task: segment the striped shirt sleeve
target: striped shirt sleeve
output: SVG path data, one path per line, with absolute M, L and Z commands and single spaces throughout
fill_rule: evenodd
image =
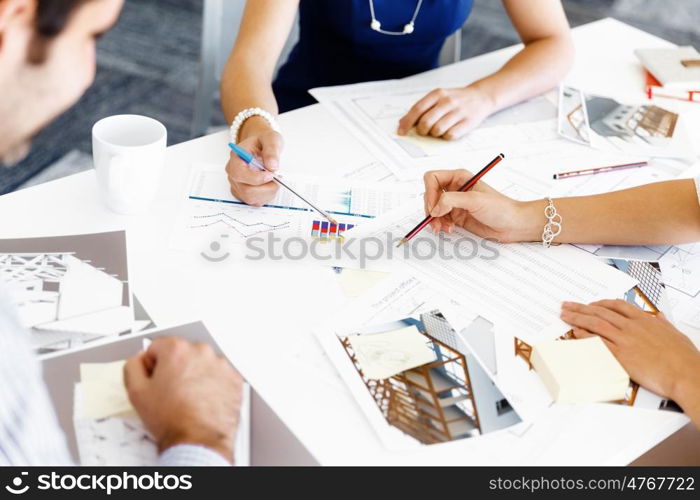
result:
M 67 446 L 41 375 L 41 366 L 31 349 L 24 329 L 16 317 L 14 308 L 0 287 L 0 466 L 71 465 L 72 461 Z M 160 456 L 159 466 L 226 466 L 230 465 L 221 455 L 203 446 L 185 444 L 171 447 Z
M 16 318 L 13 306 L 0 290 L 0 465 L 24 466 L 29 465 L 71 465 L 71 460 L 63 433 L 58 424 L 57 419 L 41 375 L 41 366 L 31 350 L 25 331 Z
M 230 466 L 231 464 L 220 454 L 208 448 L 199 445 L 189 444 L 180 444 L 166 449 L 161 455 L 159 461 L 159 466 L 167 467 L 192 466 Z

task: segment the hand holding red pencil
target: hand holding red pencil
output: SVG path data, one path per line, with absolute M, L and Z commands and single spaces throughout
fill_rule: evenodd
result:
M 478 172 L 469 178 L 455 190 L 458 192 L 465 192 L 471 190 L 480 180 L 486 174 L 504 159 L 504 154 L 499 154 Z M 433 220 L 434 216 L 429 214 L 403 237 L 397 246 L 400 246 L 408 242 L 429 225 Z M 441 187 L 442 192 L 446 190 Z
M 522 229 L 527 226 L 531 226 L 530 214 L 522 211 L 521 203 L 500 193 L 482 181 L 475 184 L 472 189 L 466 192 L 460 192 L 456 190 L 473 176 L 468 170 L 442 170 L 427 172 L 424 177 L 425 189 L 424 199 L 426 215 L 431 215 L 436 218 L 429 223 L 433 231 L 451 232 L 455 226 L 462 227 L 481 237 L 495 239 L 502 242 L 530 240 L 532 235 L 523 233 Z M 542 215 L 542 226 L 545 220 Z

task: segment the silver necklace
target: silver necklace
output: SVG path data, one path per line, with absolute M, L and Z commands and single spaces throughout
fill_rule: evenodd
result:
M 405 24 L 402 31 L 389 31 L 381 28 L 381 22 L 376 18 L 374 9 L 373 0 L 369 0 L 369 5 L 372 19 L 370 25 L 371 29 L 382 34 L 398 36 L 407 35 L 413 33 L 415 26 L 415 21 L 422 5 L 423 0 L 418 0 L 415 10 L 411 19 L 407 24 Z

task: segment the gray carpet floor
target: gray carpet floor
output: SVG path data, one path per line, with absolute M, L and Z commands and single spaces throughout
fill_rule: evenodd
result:
M 12 168 L 0 167 L 0 194 L 81 171 L 91 166 L 91 145 L 90 130 L 93 123 L 102 117 L 122 113 L 135 113 L 149 115 L 163 122 L 169 130 L 169 145 L 188 140 L 196 86 L 203 0 L 127 0 L 119 24 L 98 44 L 98 69 L 95 84 L 77 104 L 36 137 L 32 151 L 26 159 Z M 575 26 L 605 17 L 614 17 L 679 44 L 689 44 L 700 48 L 700 0 L 562 0 L 571 24 Z M 464 28 L 462 57 L 469 57 L 510 45 L 519 41 L 498 0 L 475 0 L 474 11 Z M 218 111 L 211 126 L 224 125 L 222 115 Z

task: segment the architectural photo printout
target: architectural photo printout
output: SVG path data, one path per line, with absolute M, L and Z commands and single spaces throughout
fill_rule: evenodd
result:
M 508 428 L 521 422 L 521 419 L 461 338 L 439 310 L 426 303 L 424 312 L 383 324 L 366 324 L 353 328 L 343 324 L 318 335 L 333 362 L 382 441 L 389 449 L 403 449 L 472 438 Z
M 0 278 L 11 300 L 17 308 L 20 321 L 27 330 L 31 344 L 38 354 L 49 354 L 71 349 L 104 337 L 123 335 L 138 331 L 150 325 L 150 320 L 141 321 L 135 318 L 128 278 L 125 232 L 113 232 L 56 237 L 0 240 Z
M 600 149 L 616 150 L 625 153 L 659 157 L 689 159 L 694 157 L 692 145 L 682 123 L 680 115 L 656 104 L 647 102 L 634 104 L 620 102 L 610 97 L 588 94 L 574 87 L 562 85 L 560 89 L 560 102 L 558 118 L 558 131 L 564 138 Z

